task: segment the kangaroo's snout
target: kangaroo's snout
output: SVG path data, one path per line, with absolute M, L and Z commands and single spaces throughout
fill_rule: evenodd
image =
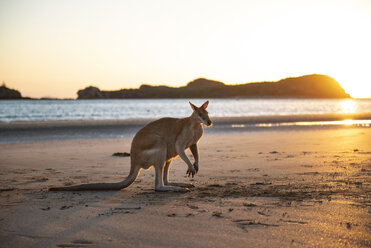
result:
M 212 126 L 212 124 L 213 124 L 211 120 L 208 120 L 207 122 L 207 126 Z

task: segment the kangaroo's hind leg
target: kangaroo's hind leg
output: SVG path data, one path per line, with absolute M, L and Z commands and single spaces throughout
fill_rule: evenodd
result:
M 164 185 L 169 186 L 174 186 L 190 188 L 195 186 L 194 185 L 190 183 L 179 183 L 169 182 L 169 173 L 171 162 L 171 160 L 167 160 L 164 167 L 163 174 L 163 181 Z
M 165 157 L 164 155 L 164 159 L 159 160 L 154 164 L 155 172 L 155 190 L 164 192 L 164 191 L 183 192 L 187 192 L 188 190 L 184 188 L 175 186 L 168 185 L 164 185 L 163 176 L 165 164 Z

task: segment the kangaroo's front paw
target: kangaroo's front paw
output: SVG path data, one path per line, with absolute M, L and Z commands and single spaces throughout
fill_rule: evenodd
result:
M 192 176 L 192 179 L 196 173 L 196 172 L 195 168 L 188 168 L 187 172 L 186 173 L 188 177 Z
M 194 162 L 193 166 L 196 172 L 197 173 L 199 169 L 199 166 L 197 162 Z

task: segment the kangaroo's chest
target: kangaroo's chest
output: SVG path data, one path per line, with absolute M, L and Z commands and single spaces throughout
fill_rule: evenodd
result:
M 203 130 L 202 126 L 198 126 L 200 127 L 186 128 L 188 129 L 182 129 L 178 134 L 172 141 L 168 143 L 167 158 L 167 159 L 174 158 L 178 156 L 178 152 L 176 150 L 177 143 L 178 144 L 182 146 L 186 149 L 190 147 L 191 145 L 196 144 L 203 134 Z
M 185 147 L 187 148 L 194 144 L 196 144 L 202 136 L 203 134 L 203 130 L 201 126 L 199 126 L 199 127 L 188 130 L 185 135 Z

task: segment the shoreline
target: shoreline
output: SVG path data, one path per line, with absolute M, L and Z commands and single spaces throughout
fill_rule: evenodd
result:
M 335 121 L 347 119 L 362 120 L 371 119 L 371 112 L 367 112 L 365 113 L 335 113 L 313 114 L 291 115 L 270 115 L 248 116 L 235 116 L 211 117 L 213 121 L 221 124 L 232 123 L 230 122 L 238 123 L 243 122 L 251 124 L 262 123 L 295 122 L 304 121 Z M 65 120 L 31 121 L 0 122 L 0 128 L 23 127 L 34 125 L 41 125 L 46 127 L 51 126 L 58 126 L 89 125 L 124 124 L 144 124 L 159 118 L 129 118 L 127 119 L 116 119 L 94 120 Z M 163 116 L 167 118 L 172 116 Z
M 151 121 L 156 120 L 149 118 L 142 119 L 108 120 L 70 120 L 52 121 L 20 122 L 0 123 L 0 144 L 58 140 L 95 139 L 120 138 L 132 138 L 138 130 Z M 206 134 L 216 134 L 236 132 L 248 132 L 291 131 L 321 129 L 338 128 L 342 128 L 347 124 L 351 127 L 367 128 L 371 126 L 371 113 L 362 113 L 360 114 L 330 114 L 308 115 L 291 115 L 269 116 L 220 117 L 211 117 L 213 123 L 213 127 L 204 129 Z M 367 124 L 337 123 L 344 120 L 354 120 L 367 121 Z M 329 125 L 332 121 L 334 125 Z M 302 126 L 300 123 L 306 123 Z

